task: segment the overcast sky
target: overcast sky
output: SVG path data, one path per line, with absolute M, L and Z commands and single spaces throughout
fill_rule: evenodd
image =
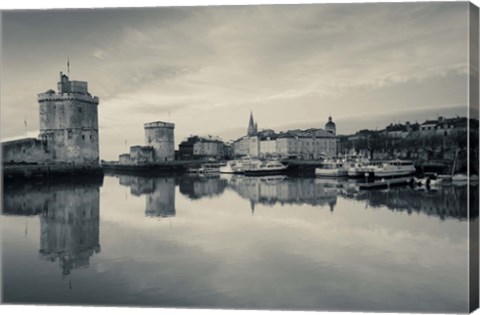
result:
M 60 70 L 66 72 L 66 61 L 69 56 L 71 79 L 88 81 L 90 92 L 99 97 L 100 146 L 102 159 L 115 159 L 131 145 L 144 144 L 143 123 L 160 120 L 175 122 L 175 146 L 190 134 L 215 134 L 226 140 L 236 139 L 246 133 L 249 115 L 251 109 L 260 129 L 269 128 L 280 130 L 295 128 L 323 127 L 330 113 L 337 124 L 337 133 L 346 134 L 365 128 L 381 128 L 394 121 L 420 121 L 438 116 L 466 116 L 467 90 L 468 4 L 464 2 L 451 3 L 329 4 L 299 5 L 159 8 L 34 11 L 4 12 L 2 16 L 2 48 L 1 123 L 2 139 L 37 136 L 39 125 L 37 94 L 56 87 Z M 29 124 L 25 131 L 24 116 Z

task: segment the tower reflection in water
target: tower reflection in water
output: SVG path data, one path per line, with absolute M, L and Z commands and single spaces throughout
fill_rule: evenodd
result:
M 25 216 L 26 215 L 40 215 L 40 258 L 53 262 L 58 262 L 63 274 L 68 275 L 75 269 L 89 266 L 90 257 L 100 252 L 99 231 L 99 192 L 103 179 L 103 177 L 85 179 L 78 179 L 74 182 L 53 182 L 34 184 L 24 184 L 6 185 L 4 199 L 4 214 Z
M 119 183 L 130 188 L 130 194 L 137 196 L 146 195 L 146 202 L 145 215 L 148 217 L 157 217 L 161 218 L 168 217 L 172 217 L 176 215 L 175 204 L 175 177 L 143 177 L 131 175 L 118 175 Z

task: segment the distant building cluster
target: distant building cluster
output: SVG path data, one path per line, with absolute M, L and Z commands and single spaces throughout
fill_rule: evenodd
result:
M 125 165 L 138 165 L 173 161 L 175 156 L 174 143 L 174 131 L 175 125 L 172 123 L 158 121 L 144 124 L 146 146 L 142 146 L 138 145 L 129 147 L 131 152 L 119 155 L 119 163 Z
M 270 129 L 258 131 L 258 124 L 254 122 L 253 115 L 251 112 L 248 128 L 246 135 L 233 142 L 232 149 L 232 153 L 234 157 L 272 157 L 290 159 L 318 159 L 324 157 L 335 157 L 337 152 L 336 131 L 336 127 L 331 116 L 325 126 L 325 129 L 315 128 L 304 130 L 291 130 L 278 133 Z
M 38 138 L 28 138 L 2 143 L 2 158 L 5 163 L 63 164 L 64 163 L 81 165 L 85 164 L 94 165 L 99 163 L 98 103 L 100 98 L 91 95 L 88 91 L 88 83 L 81 81 L 70 81 L 67 75 L 60 72 L 60 80 L 58 84 L 58 91 L 51 90 L 38 94 L 40 125 L 40 133 Z
M 468 119 L 465 117 L 445 118 L 441 116 L 436 120 L 428 120 L 423 123 L 419 126 L 419 132 L 424 135 L 429 134 L 435 134 L 445 136 L 451 135 L 451 134 L 459 131 L 463 131 L 467 130 L 468 126 Z
M 467 142 L 467 133 L 470 132 L 470 136 L 473 141 L 478 138 L 478 120 L 461 117 L 445 118 L 440 116 L 435 120 L 427 120 L 421 124 L 408 122 L 404 123 L 391 124 L 381 130 L 361 130 L 352 135 L 341 136 L 337 136 L 339 154 L 343 155 L 356 154 L 364 155 L 374 159 L 382 159 L 395 157 L 422 160 L 453 160 L 458 157 L 457 165 L 461 168 L 466 167 L 467 159 L 466 155 L 468 150 L 472 155 L 471 160 L 475 160 L 478 152 L 474 147 L 469 149 Z M 475 171 L 479 165 L 471 165 Z
M 206 137 L 195 135 L 188 138 L 179 144 L 178 158 L 182 160 L 195 160 L 199 159 L 204 160 L 213 159 L 218 160 L 243 157 L 258 158 L 313 159 L 319 159 L 323 157 L 333 157 L 337 154 L 336 128 L 331 116 L 325 126 L 325 129 L 315 128 L 304 130 L 291 130 L 278 133 L 270 129 L 258 130 L 258 126 L 253 117 L 253 113 L 250 114 L 246 135 L 234 141 L 228 145 L 218 138 L 210 136 Z

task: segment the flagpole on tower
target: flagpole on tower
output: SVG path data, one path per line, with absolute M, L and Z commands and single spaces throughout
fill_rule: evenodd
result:
M 69 78 L 70 76 L 70 68 L 69 57 L 67 57 L 67 72 Z

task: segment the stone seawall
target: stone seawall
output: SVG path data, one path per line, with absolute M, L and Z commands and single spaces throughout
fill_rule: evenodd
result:
M 17 164 L 13 165 L 2 165 L 2 171 L 4 180 L 13 180 L 32 179 L 41 178 L 64 177 L 70 177 L 82 175 L 89 176 L 103 176 L 103 170 L 102 166 L 98 165 L 42 165 L 28 164 L 22 165 Z

